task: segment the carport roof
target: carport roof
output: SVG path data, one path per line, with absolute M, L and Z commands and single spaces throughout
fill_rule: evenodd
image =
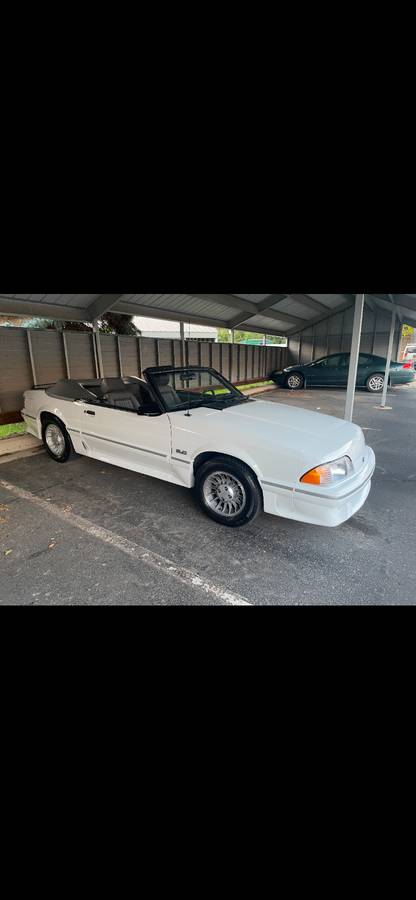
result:
M 110 310 L 126 315 L 149 316 L 157 318 L 231 329 L 236 328 L 269 334 L 290 335 L 319 322 L 336 312 L 340 312 L 353 306 L 355 294 L 299 294 L 295 293 L 265 294 L 204 293 L 194 294 L 137 294 L 119 293 L 81 294 L 0 294 L 0 313 L 21 316 L 50 318 L 77 321 L 92 321 Z M 371 307 L 378 306 L 390 311 L 395 307 L 401 321 L 416 325 L 416 294 L 366 294 L 366 300 Z

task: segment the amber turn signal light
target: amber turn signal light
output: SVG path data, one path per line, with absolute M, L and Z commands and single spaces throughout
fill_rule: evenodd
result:
M 303 476 L 301 480 L 302 483 L 317 485 L 320 485 L 324 483 L 328 483 L 330 480 L 330 473 L 327 466 L 321 466 L 312 470 Z

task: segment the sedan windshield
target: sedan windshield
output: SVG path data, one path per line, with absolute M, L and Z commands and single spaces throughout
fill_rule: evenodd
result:
M 188 369 L 160 372 L 153 371 L 149 377 L 153 385 L 159 394 L 168 412 L 173 412 L 188 408 L 208 406 L 223 410 L 230 404 L 246 402 L 247 398 L 217 373 L 209 369 Z

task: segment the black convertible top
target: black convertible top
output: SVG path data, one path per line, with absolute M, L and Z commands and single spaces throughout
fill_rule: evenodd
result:
M 103 394 L 113 390 L 119 391 L 124 390 L 128 392 L 130 386 L 136 384 L 142 385 L 148 387 L 147 383 L 141 379 L 134 377 L 123 378 L 114 378 L 78 381 L 71 379 L 64 379 L 59 381 L 55 384 L 43 388 L 48 396 L 53 398 L 74 401 L 96 402 Z
M 51 397 L 58 399 L 64 399 L 72 401 L 83 400 L 90 402 L 97 399 L 95 394 L 80 383 L 73 380 L 62 380 L 46 389 L 46 394 Z

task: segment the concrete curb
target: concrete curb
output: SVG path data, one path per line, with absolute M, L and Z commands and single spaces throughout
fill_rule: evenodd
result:
M 0 463 L 29 456 L 35 455 L 43 451 L 43 446 L 41 442 L 33 436 L 29 434 L 17 434 L 0 440 Z
M 34 457 L 43 454 L 45 451 L 42 445 L 40 447 L 33 450 L 20 451 L 12 453 L 6 455 L 6 454 L 0 456 L 0 465 L 6 464 L 12 462 L 25 459 L 30 457 Z
M 243 392 L 245 396 L 250 396 L 278 390 L 278 389 L 277 385 L 273 384 L 275 385 L 257 388 L 253 388 Z

